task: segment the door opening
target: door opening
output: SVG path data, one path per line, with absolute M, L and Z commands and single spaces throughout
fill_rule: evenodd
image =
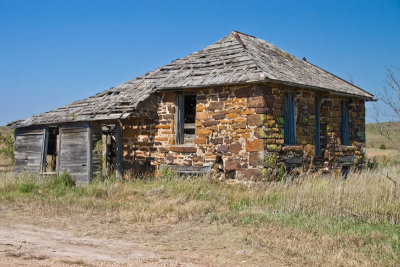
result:
M 45 159 L 46 162 L 44 170 L 45 173 L 55 173 L 57 170 L 58 153 L 59 147 L 58 148 L 59 129 L 58 127 L 54 127 L 50 126 L 48 129 L 47 146 L 46 158 Z
M 108 175 L 115 171 L 116 169 L 116 148 L 117 150 L 116 141 L 116 125 L 114 124 L 102 124 L 102 142 L 103 146 L 102 151 L 102 164 L 103 174 L 107 174 Z

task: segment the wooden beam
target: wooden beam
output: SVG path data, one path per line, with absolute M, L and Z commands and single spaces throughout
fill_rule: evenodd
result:
M 57 164 L 56 168 L 57 176 L 61 175 L 60 174 L 60 166 L 61 152 L 62 136 L 62 128 L 63 128 L 61 124 L 59 127 L 58 147 Z
M 117 178 L 122 179 L 123 166 L 123 162 L 122 158 L 123 154 L 123 138 L 122 129 L 123 125 L 122 125 L 121 121 L 118 120 L 117 124 L 116 122 L 116 174 Z
M 88 123 L 87 130 L 87 169 L 87 173 L 88 183 L 90 183 L 92 179 L 92 153 L 93 149 L 92 134 L 92 127 L 91 123 Z
M 49 127 L 47 126 L 46 125 L 43 129 L 43 136 L 42 153 L 41 170 L 42 173 L 46 172 L 47 154 L 48 145 L 49 131 Z

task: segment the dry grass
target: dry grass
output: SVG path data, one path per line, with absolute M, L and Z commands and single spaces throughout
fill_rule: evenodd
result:
M 87 187 L 70 187 L 54 180 L 33 177 L 24 177 L 16 179 L 10 174 L 0 175 L 0 203 L 15 203 L 33 209 L 38 214 L 51 214 L 60 216 L 67 214 L 87 214 L 84 216 L 100 216 L 118 225 L 160 228 L 170 225 L 177 225 L 188 223 L 225 226 L 243 237 L 238 241 L 253 248 L 255 255 L 261 249 L 273 249 L 277 251 L 284 245 L 280 260 L 287 264 L 295 263 L 300 264 L 358 265 L 368 263 L 387 265 L 400 265 L 400 189 L 395 187 L 393 182 L 383 176 L 381 172 L 388 173 L 393 177 L 399 177 L 400 168 L 392 167 L 382 170 L 353 174 L 346 181 L 334 176 L 312 176 L 298 179 L 294 182 L 277 182 L 251 188 L 238 185 L 229 185 L 207 178 L 184 179 L 171 176 L 156 180 L 152 179 L 138 179 L 130 181 L 97 181 Z

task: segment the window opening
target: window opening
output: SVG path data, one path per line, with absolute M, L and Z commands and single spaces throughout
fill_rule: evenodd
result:
M 190 94 L 186 95 L 177 95 L 177 106 L 178 110 L 177 123 L 177 139 L 176 137 L 177 144 L 194 144 L 195 138 L 195 132 L 196 110 L 196 95 Z
M 292 145 L 296 144 L 296 108 L 295 97 L 295 93 L 286 93 L 284 99 L 284 143 L 287 145 Z

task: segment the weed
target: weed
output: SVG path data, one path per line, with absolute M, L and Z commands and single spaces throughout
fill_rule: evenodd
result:
M 36 191 L 37 191 L 38 187 L 39 187 L 36 183 L 29 181 L 28 182 L 24 182 L 20 184 L 19 183 L 18 190 L 22 193 L 32 193 Z

